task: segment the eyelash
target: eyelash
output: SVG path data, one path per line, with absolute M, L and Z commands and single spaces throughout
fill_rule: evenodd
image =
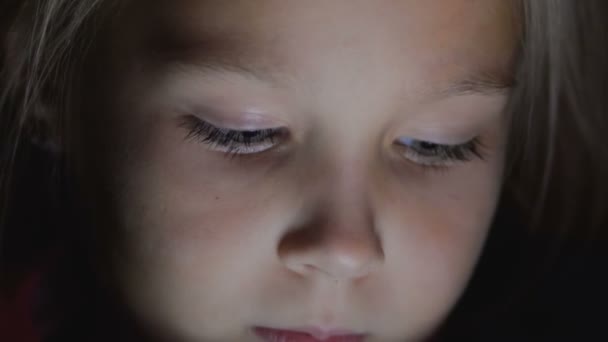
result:
M 275 146 L 277 141 L 283 138 L 286 133 L 284 128 L 273 128 L 257 130 L 235 130 L 217 127 L 193 116 L 187 116 L 182 125 L 188 129 L 188 134 L 185 139 L 196 138 L 208 145 L 212 148 L 224 152 L 228 157 L 233 157 L 250 154 L 260 153 L 270 149 Z
M 437 144 L 432 142 L 412 139 L 406 139 L 408 143 L 400 142 L 395 143 L 406 150 L 403 153 L 405 158 L 424 167 L 438 169 L 448 167 L 457 162 L 468 162 L 476 158 L 483 160 L 486 159 L 482 153 L 482 144 L 479 138 L 475 138 L 465 143 L 456 145 Z
M 278 140 L 284 139 L 287 133 L 285 128 L 273 128 L 257 130 L 234 130 L 217 127 L 194 116 L 187 116 L 182 124 L 189 130 L 186 139 L 195 138 L 215 149 L 223 152 L 230 157 L 261 153 L 274 147 Z M 481 149 L 482 145 L 478 137 L 468 142 L 456 145 L 445 145 L 422 140 L 408 139 L 396 142 L 399 147 L 405 150 L 402 155 L 407 159 L 425 168 L 438 169 L 446 168 L 457 162 L 468 162 L 475 158 L 484 159 Z

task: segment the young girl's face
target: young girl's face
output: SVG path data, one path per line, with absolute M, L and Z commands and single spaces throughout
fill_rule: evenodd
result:
M 430 335 L 443 320 L 467 284 L 477 260 L 495 210 L 501 182 L 507 119 L 503 111 L 507 96 L 515 36 L 509 2 L 501 0 L 401 1 L 288 1 L 280 0 L 214 1 L 145 1 L 127 8 L 112 33 L 110 49 L 96 67 L 104 77 L 91 105 L 85 144 L 97 147 L 95 169 L 104 171 L 114 210 L 100 215 L 117 217 L 120 242 L 111 254 L 128 305 L 153 332 L 172 341 L 264 341 L 254 333 L 256 327 L 293 330 L 306 327 L 366 334 L 366 341 L 416 341 Z

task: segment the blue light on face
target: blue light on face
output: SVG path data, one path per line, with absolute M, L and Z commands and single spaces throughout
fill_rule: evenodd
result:
M 440 145 L 435 143 L 427 141 L 419 140 L 407 137 L 403 137 L 398 139 L 397 138 L 397 142 L 402 145 L 408 147 L 414 148 L 431 149 L 438 147 Z
M 406 146 L 410 146 L 416 143 L 417 141 L 417 140 L 407 137 L 402 137 L 398 139 L 397 138 L 398 143 L 399 143 Z

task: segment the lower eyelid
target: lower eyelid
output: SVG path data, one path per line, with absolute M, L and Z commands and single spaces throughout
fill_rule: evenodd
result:
M 439 157 L 427 156 L 423 156 L 406 148 L 402 154 L 403 158 L 418 165 L 423 166 L 450 166 L 459 162 L 458 160 L 448 159 L 442 159 Z
M 246 154 L 261 153 L 271 149 L 276 145 L 270 142 L 261 142 L 256 144 L 247 145 L 239 144 L 239 146 L 223 145 L 219 145 L 211 143 L 209 144 L 213 146 L 214 151 L 227 153 Z

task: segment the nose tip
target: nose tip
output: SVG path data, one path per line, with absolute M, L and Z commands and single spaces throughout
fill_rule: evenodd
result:
M 284 238 L 279 248 L 279 253 L 285 267 L 294 272 L 307 277 L 325 276 L 333 279 L 352 280 L 365 277 L 373 271 L 375 267 L 379 264 L 383 257 L 378 238 L 370 227 L 350 227 L 353 229 L 339 229 L 335 227 L 317 227 L 293 232 Z
M 305 272 L 310 273 L 318 272 L 335 279 L 356 279 L 364 277 L 370 273 L 376 261 L 374 254 L 369 247 L 361 243 L 354 243 L 349 246 L 343 245 L 327 248 L 325 252 L 321 253 L 315 258 L 311 259 L 308 263 L 304 262 L 305 268 Z

